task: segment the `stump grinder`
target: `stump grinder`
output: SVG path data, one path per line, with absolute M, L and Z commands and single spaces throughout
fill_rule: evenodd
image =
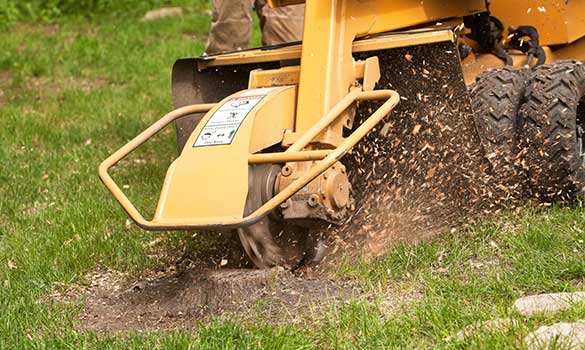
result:
M 578 60 L 585 60 L 585 0 L 531 0 L 422 0 L 271 0 L 271 7 L 306 3 L 303 42 L 178 60 L 172 70 L 174 109 L 103 162 L 98 171 L 104 184 L 140 228 L 155 231 L 188 230 L 237 234 L 250 261 L 259 268 L 277 265 L 292 267 L 321 260 L 324 253 L 323 238 L 332 233 L 347 235 L 366 230 L 386 231 L 400 229 L 392 224 L 405 218 L 408 227 L 431 225 L 465 214 L 468 208 L 482 208 L 497 189 L 507 191 L 508 185 L 496 185 L 487 174 L 520 168 L 533 190 L 542 195 L 578 196 L 585 183 L 585 68 Z M 175 124 L 179 154 L 167 171 L 154 217 L 147 221 L 108 174 L 110 168 L 171 123 Z

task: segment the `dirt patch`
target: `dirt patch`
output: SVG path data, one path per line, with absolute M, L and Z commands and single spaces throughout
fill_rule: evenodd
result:
M 20 23 L 16 25 L 11 29 L 15 32 L 30 34 L 40 34 L 49 37 L 57 35 L 61 29 L 59 24 L 52 24 L 42 25 L 27 23 Z
M 13 79 L 14 74 L 8 71 L 3 71 L 5 72 L 0 72 L 0 105 L 1 107 L 6 99 L 7 92 L 11 85 L 12 85 Z
M 0 72 L 0 86 L 7 86 L 11 84 L 13 77 L 13 73 L 8 71 L 2 71 L 4 72 Z
M 53 79 L 45 76 L 39 77 L 31 77 L 22 82 L 14 83 L 14 75 L 10 72 L 0 72 L 0 105 L 7 102 L 11 97 L 15 97 L 25 93 L 29 93 L 33 94 L 35 99 L 40 100 L 61 95 L 66 91 L 80 91 L 86 94 L 102 88 L 114 86 L 114 84 L 105 79 L 73 78 L 74 77 Z
M 318 319 L 333 305 L 365 296 L 365 292 L 350 282 L 311 278 L 306 276 L 298 276 L 279 268 L 268 270 L 231 269 L 219 270 L 188 269 L 179 271 L 162 272 L 134 283 L 123 282 L 124 276 L 120 274 L 104 271 L 87 276 L 93 281 L 80 293 L 85 305 L 81 318 L 83 329 L 104 333 L 114 333 L 132 331 L 147 331 L 177 329 L 193 329 L 196 325 L 196 321 L 204 320 L 223 315 L 230 315 L 250 320 L 259 319 L 276 323 Z M 64 293 L 52 294 L 53 298 L 60 301 L 71 301 L 71 295 L 79 292 L 74 289 L 74 293 Z M 393 307 L 398 303 L 402 303 L 412 299 L 406 294 L 392 303 Z
M 92 91 L 111 85 L 111 83 L 104 79 L 70 78 L 54 80 L 47 77 L 33 77 L 26 81 L 25 88 L 30 91 L 34 91 L 38 98 L 41 99 L 53 96 L 61 95 L 65 90 L 74 90 L 81 91 L 87 94 Z

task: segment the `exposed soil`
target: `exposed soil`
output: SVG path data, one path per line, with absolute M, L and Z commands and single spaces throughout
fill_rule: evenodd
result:
M 10 86 L 11 86 L 13 79 L 13 75 L 11 72 L 7 71 L 2 71 L 4 72 L 0 72 L 0 106 L 2 106 L 6 100 L 7 91 Z
M 61 29 L 59 25 L 60 24 L 34 25 L 27 23 L 20 23 L 15 26 L 14 31 L 19 33 L 36 34 L 41 34 L 47 37 L 55 36 L 59 33 Z
M 112 82 L 102 79 L 72 78 L 64 78 L 55 80 L 47 77 L 35 77 L 28 79 L 21 85 L 14 83 L 14 74 L 8 71 L 0 72 L 0 106 L 16 96 L 18 96 L 20 92 L 25 91 L 32 93 L 37 100 L 42 100 L 47 98 L 61 95 L 67 90 L 80 91 L 86 94 L 99 89 L 109 86 L 113 86 Z
M 275 323 L 286 322 L 314 321 L 320 319 L 325 311 L 336 304 L 343 303 L 355 298 L 367 298 L 367 294 L 353 283 L 294 275 L 279 268 L 268 270 L 231 269 L 219 270 L 190 268 L 183 270 L 161 272 L 138 282 L 128 283 L 123 275 L 102 270 L 87 277 L 92 280 L 90 286 L 64 295 L 52 295 L 53 299 L 69 301 L 73 299 L 70 294 L 80 295 L 84 302 L 85 307 L 81 317 L 83 329 L 104 333 L 182 329 L 193 329 L 198 321 L 204 321 L 213 317 L 234 315 L 241 319 L 270 321 Z M 381 311 L 391 312 L 421 295 L 413 292 L 400 290 L 386 292 Z
M 81 91 L 87 94 L 92 91 L 111 85 L 107 80 L 101 79 L 93 79 L 71 78 L 59 80 L 52 80 L 46 77 L 36 77 L 26 81 L 25 86 L 27 90 L 34 91 L 38 99 L 43 99 L 52 96 L 57 96 L 61 94 L 66 90 L 74 90 Z

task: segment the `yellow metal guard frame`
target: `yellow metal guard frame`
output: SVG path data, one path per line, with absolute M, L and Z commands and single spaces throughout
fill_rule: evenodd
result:
M 207 112 L 214 108 L 216 104 L 193 105 L 180 108 L 169 113 L 136 137 L 104 161 L 99 168 L 99 175 L 104 184 L 128 214 L 141 228 L 156 231 L 202 229 L 206 230 L 217 229 L 231 229 L 251 225 L 257 222 L 316 178 L 322 174 L 339 160 L 364 137 L 385 117 L 390 114 L 400 100 L 399 94 L 391 90 L 364 91 L 354 90 L 347 95 L 321 119 L 301 136 L 296 142 L 283 153 L 256 154 L 250 155 L 248 160 L 249 164 L 275 163 L 310 161 L 319 161 L 305 174 L 287 187 L 247 217 L 218 218 L 196 218 L 179 220 L 170 224 L 164 224 L 146 220 L 140 213 L 110 176 L 108 170 L 168 125 L 177 119 L 190 114 Z M 326 151 L 302 151 L 310 142 L 341 115 L 348 108 L 357 101 L 367 101 L 386 100 L 383 104 L 335 149 Z

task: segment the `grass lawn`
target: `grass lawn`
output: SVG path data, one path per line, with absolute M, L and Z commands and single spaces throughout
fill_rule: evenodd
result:
M 96 173 L 99 162 L 171 108 L 170 69 L 177 58 L 201 54 L 209 24 L 205 0 L 182 17 L 146 22 L 139 21 L 142 13 L 86 19 L 66 16 L 54 24 L 20 23 L 0 33 L 0 261 L 0 349 L 407 349 L 522 349 L 522 338 L 542 324 L 584 318 L 585 306 L 579 306 L 554 317 L 525 319 L 509 310 L 516 297 L 533 293 L 583 290 L 585 278 L 585 219 L 582 208 L 525 209 L 515 214 L 504 215 L 493 222 L 455 232 L 431 242 L 396 247 L 389 255 L 373 261 L 347 262 L 339 267 L 338 278 L 353 280 L 381 296 L 372 300 L 359 300 L 330 309 L 320 320 L 278 325 L 223 318 L 200 324 L 194 333 L 180 332 L 109 335 L 100 335 L 78 331 L 80 306 L 40 302 L 48 293 L 84 282 L 83 276 L 101 266 L 137 276 L 187 246 L 189 238 L 176 233 L 156 248 L 149 244 L 158 235 L 144 232 L 127 223 L 127 217 L 101 184 Z M 169 129 L 119 166 L 115 176 L 123 181 L 131 197 L 139 206 L 152 209 L 164 173 L 175 153 L 174 131 Z M 519 322 L 511 331 L 480 330 L 466 340 L 445 339 L 464 327 L 493 318 L 511 318 Z M 391 311 L 384 306 L 392 291 L 415 290 L 420 297 Z

